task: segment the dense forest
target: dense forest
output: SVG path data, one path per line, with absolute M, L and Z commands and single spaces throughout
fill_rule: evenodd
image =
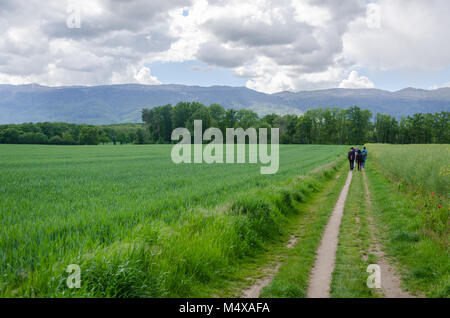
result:
M 374 117 L 370 110 L 365 110 L 355 106 L 348 109 L 330 108 L 322 108 L 310 110 L 302 115 L 283 115 L 270 114 L 261 118 L 254 112 L 250 110 L 242 110 L 224 109 L 221 105 L 213 104 L 208 107 L 196 102 L 181 102 L 174 106 L 168 105 L 142 110 L 142 119 L 146 124 L 148 137 L 151 143 L 170 143 L 172 130 L 179 127 L 186 127 L 192 131 L 194 120 L 202 120 L 204 130 L 210 127 L 220 128 L 225 136 L 225 129 L 241 127 L 245 129 L 250 127 L 261 128 L 275 127 L 280 129 L 280 144 L 362 144 L 366 142 L 412 144 L 443 143 L 450 143 L 450 133 L 449 112 L 444 112 L 433 114 L 418 113 L 412 116 L 402 117 L 399 121 L 393 116 L 377 113 Z
M 374 116 L 370 111 L 355 106 L 348 109 L 330 108 L 311 109 L 302 115 L 282 115 L 270 114 L 262 117 L 250 110 L 240 110 L 226 109 L 215 103 L 208 107 L 198 102 L 180 102 L 174 106 L 168 105 L 142 110 L 142 120 L 145 124 L 126 124 L 99 126 L 49 122 L 0 125 L 0 143 L 19 144 L 89 145 L 94 145 L 102 143 L 124 144 L 129 143 L 141 144 L 164 143 L 171 143 L 171 133 L 175 128 L 185 127 L 193 131 L 193 120 L 202 120 L 204 130 L 210 127 L 220 128 L 224 134 L 226 128 L 280 128 L 280 144 L 362 144 L 367 142 L 408 144 L 449 143 L 450 133 L 449 112 L 430 114 L 418 113 L 412 116 L 403 117 L 399 120 L 392 116 L 378 113 Z
M 0 125 L 0 143 L 17 144 L 43 144 L 66 145 L 94 145 L 107 143 L 120 144 L 134 143 L 143 144 L 148 142 L 143 124 L 124 124 L 103 126 L 99 126 L 72 124 L 55 122 L 44 122 L 42 123 L 32 123 Z

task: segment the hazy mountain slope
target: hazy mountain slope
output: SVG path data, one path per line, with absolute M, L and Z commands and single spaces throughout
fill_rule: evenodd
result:
M 14 123 L 48 121 L 61 121 L 75 123 L 83 123 L 102 124 L 140 121 L 140 112 L 143 107 L 150 107 L 167 104 L 175 104 L 180 101 L 198 101 L 205 104 L 218 103 L 227 108 L 243 109 L 251 109 L 261 114 L 272 113 L 300 113 L 312 108 L 323 107 L 341 107 L 345 108 L 356 105 L 368 109 L 398 116 L 409 115 L 418 112 L 437 112 L 443 110 L 450 111 L 450 88 L 429 91 L 408 88 L 397 92 L 391 92 L 374 89 L 333 89 L 295 93 L 289 92 L 282 92 L 270 95 L 242 87 L 233 87 L 219 86 L 207 87 L 172 85 L 162 85 L 154 86 L 129 84 L 130 85 L 113 85 L 86 87 L 48 87 L 37 85 L 0 85 L 0 123 Z
M 450 109 L 450 87 L 432 91 L 408 88 L 397 92 L 391 92 L 375 89 L 332 89 L 316 91 L 294 93 L 282 92 L 275 95 L 283 98 L 289 106 L 297 105 L 301 110 L 322 107 L 325 105 L 346 108 L 355 105 L 365 108 L 370 109 L 373 113 L 380 112 L 393 115 L 399 117 L 405 115 L 410 115 L 419 112 L 437 112 Z

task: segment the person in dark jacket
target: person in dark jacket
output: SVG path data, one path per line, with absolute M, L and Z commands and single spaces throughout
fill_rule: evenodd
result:
M 366 147 L 364 147 L 362 151 L 363 158 L 362 167 L 363 168 L 365 168 L 365 163 L 367 159 L 368 153 Z
M 357 165 L 358 171 L 361 171 L 362 167 L 363 158 L 363 154 L 362 154 L 361 150 L 358 150 L 356 156 Z
M 354 169 L 355 154 L 354 149 L 352 146 L 350 150 L 348 153 L 348 158 L 350 165 L 350 170 L 353 171 Z

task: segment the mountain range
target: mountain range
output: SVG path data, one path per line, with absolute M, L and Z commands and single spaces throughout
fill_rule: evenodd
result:
M 72 123 L 109 124 L 141 121 L 140 113 L 142 109 L 168 104 L 175 104 L 181 101 L 196 101 L 207 105 L 218 103 L 226 108 L 241 109 L 251 109 L 261 115 L 272 113 L 284 114 L 289 113 L 299 114 L 318 107 L 334 107 L 345 108 L 356 106 L 370 110 L 374 113 L 379 112 L 392 115 L 396 117 L 411 115 L 418 112 L 431 112 L 450 111 L 450 88 L 431 90 L 408 88 L 394 92 L 377 89 L 334 89 L 266 94 L 243 87 L 213 86 L 207 87 L 176 85 L 143 85 L 135 84 L 92 86 L 49 87 L 35 84 L 25 85 L 0 85 L 0 124 L 31 122 L 58 121 Z

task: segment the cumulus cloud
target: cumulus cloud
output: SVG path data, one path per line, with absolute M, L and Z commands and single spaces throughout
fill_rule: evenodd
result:
M 359 76 L 357 72 L 353 71 L 349 74 L 348 78 L 342 81 L 339 86 L 341 88 L 350 88 L 354 89 L 361 88 L 374 88 L 374 86 L 373 82 L 371 82 L 369 78 L 364 76 Z
M 227 48 L 223 45 L 218 42 L 207 42 L 200 45 L 196 57 L 202 61 L 212 65 L 220 66 L 230 68 L 236 67 L 241 65 L 247 61 L 249 57 L 248 52 L 244 49 L 240 48 L 236 49 L 232 48 Z
M 144 84 L 151 85 L 160 84 L 161 82 L 155 77 L 151 75 L 151 72 L 149 68 L 147 67 L 142 67 L 136 75 L 135 78 L 140 84 Z
M 35 0 L 25 1 L 3 0 L 0 6 L 0 83 L 23 83 L 36 82 L 46 85 L 88 85 L 118 83 L 134 83 L 157 84 L 161 83 L 146 66 L 155 61 L 175 62 L 198 60 L 213 67 L 218 66 L 231 69 L 236 76 L 248 78 L 247 87 L 269 93 L 286 90 L 294 91 L 338 87 L 367 88 L 375 86 L 367 77 L 352 70 L 359 69 L 393 70 L 398 69 L 442 69 L 450 64 L 450 42 L 445 41 L 450 24 L 450 6 L 447 0 L 413 1 L 406 0 L 388 1 L 342 0 L 158 0 L 70 0 L 69 3 L 80 3 L 81 12 L 81 29 L 71 29 L 66 26 L 67 15 L 67 1 L 51 0 L 43 2 Z

